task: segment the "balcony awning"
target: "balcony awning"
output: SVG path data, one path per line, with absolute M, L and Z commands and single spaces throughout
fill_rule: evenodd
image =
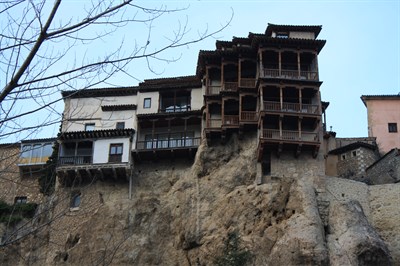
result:
M 131 137 L 135 133 L 135 129 L 111 129 L 107 130 L 84 131 L 63 132 L 58 134 L 58 140 L 70 140 L 83 139 L 104 138 L 126 137 Z

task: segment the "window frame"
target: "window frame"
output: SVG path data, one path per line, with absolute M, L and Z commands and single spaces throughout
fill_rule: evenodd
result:
M 74 191 L 71 193 L 70 202 L 70 210 L 78 210 L 82 202 L 82 193 L 79 191 Z
M 143 109 L 150 109 L 151 107 L 151 98 L 149 97 L 145 98 L 143 100 Z
M 95 123 L 85 123 L 85 129 L 84 127 L 85 130 L 83 131 L 94 131 L 95 129 Z M 93 129 L 88 129 L 88 127 L 93 127 Z
M 14 199 L 14 204 L 26 204 L 27 202 L 27 196 L 16 196 Z
M 111 143 L 109 147 L 108 162 L 116 163 L 117 162 L 122 162 L 123 148 L 123 143 Z M 119 151 L 119 147 L 120 149 L 120 154 Z
M 392 123 L 388 123 L 388 132 L 391 133 L 396 133 L 398 132 L 397 123 L 393 122 Z
M 116 129 L 125 129 L 125 122 L 117 122 L 116 125 Z

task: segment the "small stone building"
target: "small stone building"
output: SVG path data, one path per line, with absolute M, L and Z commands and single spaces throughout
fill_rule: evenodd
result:
M 396 183 L 400 182 L 400 152 L 398 148 L 394 148 L 387 153 L 382 157 L 366 169 L 367 178 L 368 178 L 371 184 L 381 184 Z
M 363 142 L 355 142 L 330 151 L 328 155 L 336 156 L 337 160 L 336 168 L 337 176 L 354 180 L 368 183 L 365 171 L 367 167 L 375 162 L 379 157 L 377 146 Z
M 52 151 L 52 147 L 55 140 L 53 137 L 48 139 L 43 139 L 25 140 L 18 143 L 0 144 L 0 200 L 1 200 L 9 204 L 20 203 L 37 203 L 41 202 L 43 197 L 39 188 L 38 178 L 42 175 L 45 164 Z

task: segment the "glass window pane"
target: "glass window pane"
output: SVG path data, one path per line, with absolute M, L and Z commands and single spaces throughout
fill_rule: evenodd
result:
M 45 157 L 49 157 L 52 153 L 53 149 L 52 148 L 52 144 L 50 143 L 48 143 L 43 146 L 42 156 Z

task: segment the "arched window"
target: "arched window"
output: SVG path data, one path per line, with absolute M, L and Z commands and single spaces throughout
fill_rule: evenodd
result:
M 72 193 L 70 207 L 73 208 L 78 208 L 80 206 L 81 200 L 81 193 L 77 191 Z

